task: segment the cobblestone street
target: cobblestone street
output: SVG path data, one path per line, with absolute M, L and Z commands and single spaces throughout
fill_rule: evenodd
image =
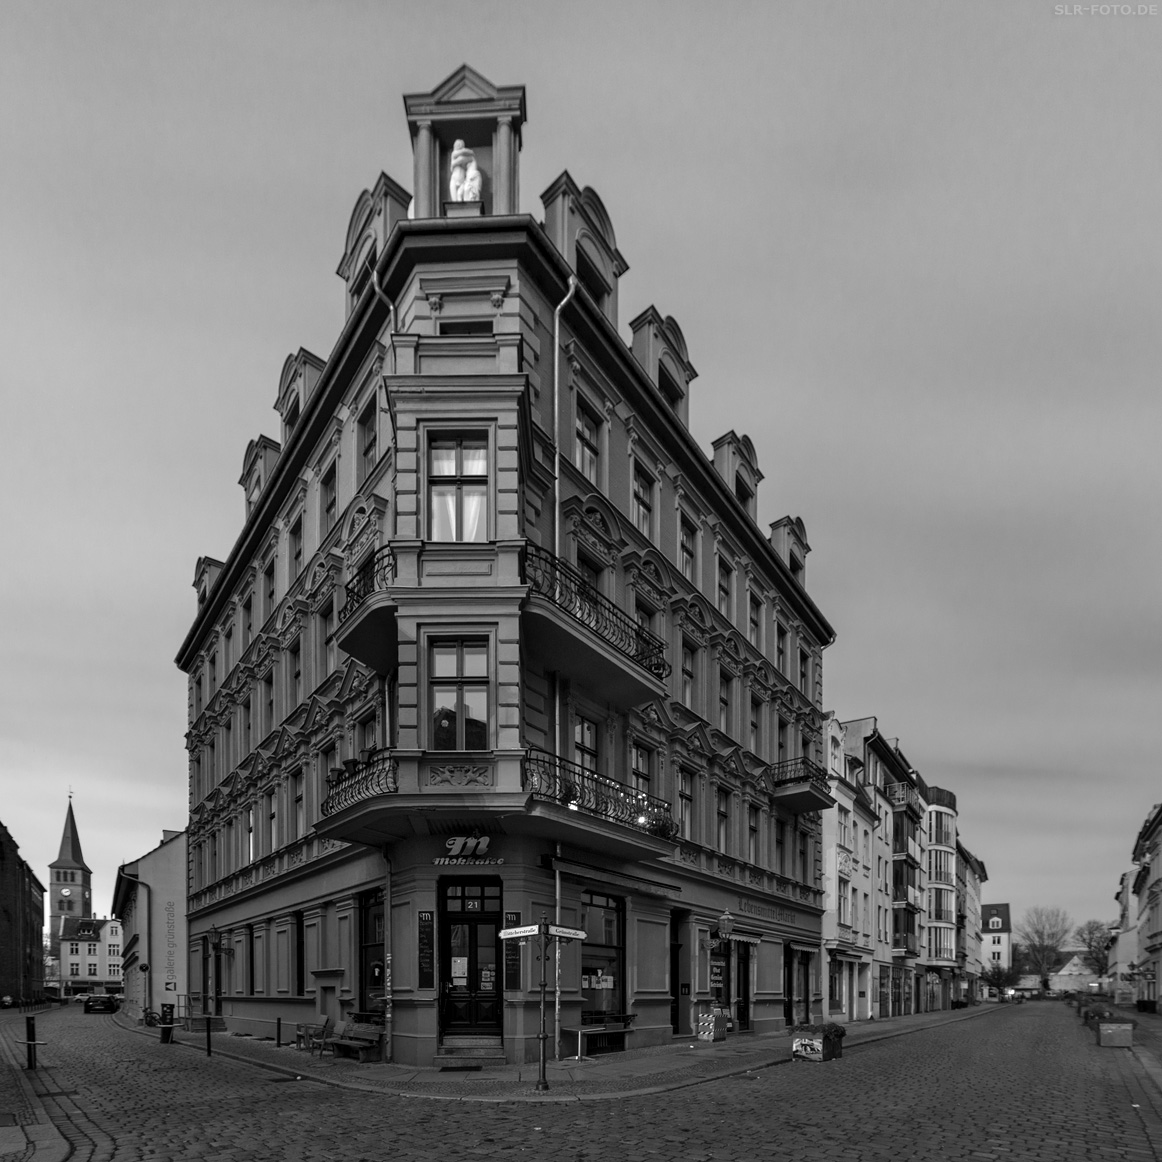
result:
M 33 1089 L 80 1162 L 132 1162 L 209 1157 L 226 1160 L 346 1160 L 545 1157 L 571 1162 L 652 1159 L 927 1160 L 1010 1159 L 1156 1159 L 1162 1151 L 1159 1092 L 1129 1050 L 1100 1049 L 1069 1007 L 1046 1003 L 1012 1007 L 975 1019 L 848 1048 L 841 1060 L 825 1064 L 788 1064 L 666 1093 L 611 1100 L 540 1103 L 435 1100 L 355 1091 L 313 1081 L 282 1078 L 248 1064 L 159 1043 L 118 1026 L 113 1019 L 64 1008 L 41 1016 L 37 1035 L 45 1042 Z M 11 1053 L 24 1025 L 8 1019 L 0 1030 Z

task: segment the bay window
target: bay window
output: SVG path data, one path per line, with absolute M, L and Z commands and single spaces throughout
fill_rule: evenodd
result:
M 485 542 L 488 537 L 488 440 L 483 433 L 458 436 L 432 436 L 429 445 L 428 470 L 428 498 L 429 540 L 442 542 Z
M 489 749 L 489 649 L 487 640 L 482 637 L 432 641 L 429 646 L 429 669 L 428 702 L 431 719 L 430 749 L 456 751 Z

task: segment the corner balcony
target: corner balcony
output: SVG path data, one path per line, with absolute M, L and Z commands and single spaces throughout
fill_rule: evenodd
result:
M 918 820 L 922 818 L 925 809 L 923 802 L 915 788 L 906 783 L 896 783 L 885 787 L 885 793 L 894 809 L 903 809 L 910 813 Z
M 320 815 L 327 817 L 363 801 L 398 792 L 398 769 L 396 761 L 389 751 L 381 749 L 373 752 L 364 761 L 346 760 L 343 770 L 334 772 L 328 776 L 329 791 L 320 806 Z
M 390 546 L 380 548 L 360 566 L 345 586 L 346 600 L 339 612 L 336 640 L 341 649 L 380 674 L 391 672 L 397 663 L 396 603 L 391 591 L 395 576 L 395 558 Z
M 666 644 L 595 588 L 575 568 L 535 544 L 526 543 L 523 556 L 523 580 L 530 587 L 522 612 L 522 628 L 527 642 L 548 668 L 600 692 L 602 697 L 622 710 L 665 695 L 671 667 L 665 656 Z
M 805 757 L 800 757 L 773 764 L 769 769 L 771 792 L 780 805 L 796 814 L 827 809 L 836 803 L 831 795 L 829 778 L 824 770 Z
M 918 839 L 897 834 L 893 838 L 892 853 L 894 859 L 904 859 L 917 867 L 922 867 L 922 849 Z
M 521 765 L 522 790 L 530 796 L 529 819 L 522 830 L 627 858 L 655 858 L 672 855 L 679 828 L 671 813 L 670 803 L 534 747 L 526 752 Z
M 918 913 L 923 910 L 923 891 L 917 887 L 909 885 L 899 885 L 893 887 L 892 899 L 893 905 L 902 905 L 913 911 Z
M 892 937 L 892 955 L 898 957 L 907 957 L 914 958 L 919 956 L 919 946 L 918 937 L 912 934 L 897 935 Z

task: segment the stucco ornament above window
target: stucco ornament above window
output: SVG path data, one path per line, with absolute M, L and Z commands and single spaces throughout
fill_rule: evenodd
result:
M 474 202 L 480 200 L 482 181 L 473 150 L 467 147 L 462 139 L 457 139 L 454 144 L 451 156 L 449 190 L 451 200 L 457 202 Z

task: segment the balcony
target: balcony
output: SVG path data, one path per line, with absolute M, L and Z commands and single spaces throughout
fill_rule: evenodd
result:
M 557 804 L 569 810 L 622 825 L 671 842 L 675 840 L 679 830 L 668 802 L 632 788 L 547 752 L 529 749 L 522 763 L 522 788 L 535 798 Z
M 889 784 L 885 789 L 885 793 L 894 808 L 898 809 L 902 808 L 913 814 L 916 819 L 920 819 L 924 812 L 924 805 L 918 793 L 914 787 L 906 783 Z
M 396 603 L 390 591 L 395 578 L 395 557 L 390 547 L 384 545 L 362 564 L 345 586 L 346 599 L 339 612 L 336 639 L 340 648 L 378 673 L 388 673 L 397 665 Z
M 892 956 L 919 957 L 919 945 L 918 938 L 912 934 L 894 934 L 892 941 Z
M 921 912 L 923 908 L 923 893 L 920 888 L 910 885 L 895 885 L 893 889 L 893 905 L 902 905 L 916 912 Z
M 320 813 L 326 817 L 366 800 L 398 792 L 398 770 L 395 758 L 386 750 L 373 751 L 365 761 L 348 760 L 344 765 L 344 770 L 335 772 L 328 776 L 329 792 L 320 807 Z
M 954 924 L 956 921 L 956 914 L 952 909 L 935 905 L 929 908 L 928 915 L 929 922 Z
M 600 691 L 603 698 L 623 709 L 665 694 L 671 667 L 665 656 L 665 643 L 591 585 L 577 570 L 541 547 L 528 542 L 523 553 L 523 574 L 530 591 L 521 615 L 527 641 L 551 669 Z
M 955 872 L 949 869 L 936 867 L 929 870 L 928 881 L 930 885 L 937 884 L 942 884 L 951 886 L 955 886 Z
M 893 839 L 892 853 L 894 858 L 904 857 L 916 867 L 922 867 L 922 853 L 919 839 L 907 837 L 897 834 Z
M 772 765 L 768 768 L 772 796 L 784 807 L 796 814 L 826 809 L 834 805 L 835 801 L 829 792 L 830 784 L 826 772 L 810 760 L 803 757 L 783 761 Z

